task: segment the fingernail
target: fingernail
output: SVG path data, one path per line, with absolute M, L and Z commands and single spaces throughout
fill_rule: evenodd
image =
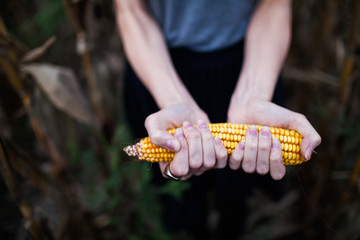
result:
M 250 136 L 255 137 L 257 137 L 258 132 L 257 131 L 256 127 L 252 125 L 253 126 L 250 126 L 249 130 Z
M 204 121 L 200 119 L 199 121 L 198 119 L 198 124 L 199 128 L 204 129 L 208 128 L 207 127 L 207 126 Z
M 186 121 L 184 121 L 183 124 L 183 128 L 188 129 L 189 129 L 193 128 L 192 124 L 190 122 Z
M 216 144 L 218 145 L 222 145 L 222 143 L 219 137 L 217 136 L 215 136 L 214 139 Z
M 244 150 L 245 148 L 245 140 L 241 140 L 239 144 L 239 148 L 240 150 Z
M 305 156 L 306 159 L 309 160 L 310 160 L 313 150 L 313 147 L 309 146 L 306 151 Z
M 265 138 L 269 138 L 270 136 L 270 129 L 267 127 L 263 127 L 260 132 L 261 137 Z
M 179 142 L 173 139 L 169 139 L 168 141 L 167 139 L 167 149 L 176 152 L 174 151 L 178 151 L 180 147 Z
M 184 136 L 183 132 L 181 128 L 177 128 L 175 132 L 174 136 L 179 139 L 183 139 L 184 137 Z
M 272 140 L 272 148 L 274 149 L 278 149 L 279 147 L 279 140 L 277 138 L 273 137 Z

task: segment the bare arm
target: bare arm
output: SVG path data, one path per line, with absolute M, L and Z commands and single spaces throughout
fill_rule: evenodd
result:
M 276 83 L 290 44 L 291 32 L 291 0 L 265 0 L 260 2 L 250 22 L 246 36 L 244 65 L 236 88 L 234 93 L 234 97 L 240 96 L 249 99 L 253 97 L 259 98 L 267 101 L 271 101 Z
M 116 13 L 118 26 L 121 34 L 125 50 L 127 57 L 138 76 L 150 92 L 161 109 L 167 106 L 181 102 L 183 102 L 196 108 L 196 104 L 179 78 L 172 64 L 167 48 L 166 44 L 160 29 L 149 12 L 144 2 L 140 0 L 116 0 Z
M 216 167 L 226 167 L 227 153 L 225 147 L 215 143 L 210 132 L 205 123 L 209 122 L 207 115 L 200 109 L 180 79 L 173 65 L 163 36 L 159 27 L 149 12 L 143 1 L 139 0 L 115 0 L 117 21 L 119 29 L 123 42 L 126 55 L 139 78 L 150 92 L 161 110 L 147 117 L 145 122 L 145 126 L 153 143 L 160 146 L 176 152 L 174 160 L 171 162 L 170 167 L 172 174 L 183 179 L 187 179 L 194 174 L 198 175 L 209 169 Z M 183 127 L 183 130 L 178 130 L 174 138 L 166 129 Z M 161 161 L 160 166 L 161 170 L 164 171 L 166 164 Z M 198 124 L 195 128 L 192 125 Z
M 271 101 L 276 83 L 290 44 L 291 32 L 291 0 L 262 0 L 259 3 L 253 15 L 246 34 L 244 64 L 236 87 L 231 100 L 228 113 L 228 121 L 233 122 L 257 124 L 282 127 L 296 130 L 302 134 L 304 138 L 301 144 L 301 152 L 304 157 L 309 159 L 313 149 L 320 144 L 321 140 L 319 135 L 309 122 L 302 114 L 296 113 L 271 103 Z M 247 172 L 252 172 L 256 171 L 260 174 L 266 174 L 269 170 L 274 179 L 281 179 L 285 173 L 285 168 L 282 164 L 281 151 L 281 147 L 277 139 L 271 139 L 268 127 L 257 133 L 256 128 L 250 128 L 254 131 L 248 131 L 245 142 L 242 147 L 238 147 L 235 154 L 232 155 L 229 162 L 231 168 L 236 169 L 241 166 Z

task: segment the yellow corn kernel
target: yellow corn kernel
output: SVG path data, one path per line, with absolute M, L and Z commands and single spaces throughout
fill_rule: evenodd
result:
M 280 128 L 270 127 L 270 129 L 272 136 L 278 138 L 281 142 L 283 162 L 286 165 L 291 165 L 300 164 L 306 160 L 300 155 L 300 144 L 302 140 L 302 136 L 297 132 L 293 130 L 289 130 Z M 213 137 L 218 136 L 227 150 L 229 156 L 242 139 L 245 139 L 246 131 L 250 125 L 225 123 L 217 123 L 213 124 L 208 124 L 208 125 Z M 166 149 L 155 146 L 151 141 L 149 137 L 147 137 L 140 140 L 137 144 L 123 148 L 129 156 L 137 156 L 141 160 L 153 162 L 165 161 L 170 162 L 174 157 L 174 153 Z M 172 134 L 176 133 L 174 128 L 167 131 Z M 263 126 L 256 125 L 257 129 L 260 130 Z

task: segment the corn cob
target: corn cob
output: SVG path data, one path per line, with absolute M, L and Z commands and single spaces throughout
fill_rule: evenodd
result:
M 284 165 L 296 165 L 306 161 L 300 154 L 300 144 L 302 140 L 302 136 L 296 131 L 279 128 L 270 127 L 271 135 L 279 139 L 281 144 L 283 161 Z M 130 156 L 136 156 L 139 160 L 143 160 L 151 162 L 157 162 L 161 161 L 170 162 L 174 157 L 174 152 L 157 146 L 152 143 L 149 137 L 147 137 L 142 139 L 134 145 L 128 146 L 123 150 Z M 207 124 L 212 133 L 213 137 L 218 136 L 227 150 L 230 157 L 230 155 L 241 140 L 245 139 L 245 136 L 247 129 L 250 125 L 242 124 L 221 123 Z M 173 135 L 175 132 L 175 128 L 167 131 Z M 262 126 L 256 125 L 259 132 Z

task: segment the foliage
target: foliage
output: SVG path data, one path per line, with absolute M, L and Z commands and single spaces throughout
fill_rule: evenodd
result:
M 152 165 L 131 160 L 124 155 L 122 148 L 133 141 L 124 119 L 122 105 L 122 67 L 124 60 L 112 10 L 112 2 L 107 0 L 54 1 L 48 0 L 8 0 L 3 2 L 0 11 L 0 38 L 0 95 L 0 173 L 16 205 L 12 204 L 8 209 L 19 209 L 2 224 L 8 233 L 16 232 L 19 239 L 174 239 L 162 226 L 161 195 L 170 195 L 179 201 L 189 184 L 170 181 L 162 187 L 152 184 Z M 360 136 L 359 32 L 360 1 L 296 0 L 294 4 L 292 46 L 283 73 L 289 109 L 304 113 L 319 132 L 323 141 L 312 160 L 306 164 L 288 169 L 286 191 L 282 199 L 274 201 L 259 190 L 247 201 L 249 213 L 242 239 L 358 239 L 360 224 L 359 212 Z
M 291 50 L 284 71 L 284 76 L 289 108 L 306 115 L 322 137 L 322 144 L 316 150 L 318 154 L 314 156 L 310 162 L 295 169 L 288 169 L 288 194 L 284 197 L 283 201 L 295 192 L 294 198 L 269 217 L 266 213 L 284 203 L 279 201 L 276 205 L 259 194 L 249 201 L 249 207 L 256 203 L 264 207 L 260 209 L 253 209 L 250 215 L 261 217 L 249 230 L 245 237 L 251 239 L 358 239 L 360 226 L 358 217 L 359 208 L 360 140 L 359 135 L 360 129 L 359 60 L 360 6 L 359 1 L 308 1 L 294 1 L 294 35 Z
M 122 150 L 125 145 L 132 142 L 132 137 L 124 120 L 122 104 L 112 104 L 121 101 L 121 84 L 109 84 L 113 77 L 120 79 L 122 72 L 118 70 L 123 58 L 119 39 L 113 49 L 100 49 L 96 52 L 87 44 L 91 41 L 110 41 L 96 37 L 101 34 L 102 29 L 96 27 L 94 22 L 100 21 L 97 15 L 93 15 L 96 9 L 104 12 L 107 2 L 73 1 L 33 1 L 37 7 L 34 15 L 24 21 L 21 14 L 15 16 L 17 24 L 10 23 L 12 33 L 0 20 L 0 56 L 1 78 L 8 80 L 0 82 L 0 141 L 0 172 L 25 221 L 24 225 L 30 237 L 37 239 L 170 239 L 171 235 L 162 227 L 162 210 L 159 196 L 164 194 L 172 195 L 180 201 L 182 191 L 187 188 L 187 184 L 175 184 L 170 182 L 161 187 L 155 186 L 152 182 L 152 173 L 148 163 L 140 163 L 127 158 Z M 54 64 L 49 62 L 61 62 L 64 55 L 75 56 L 74 47 L 66 49 L 58 49 L 57 41 L 64 41 L 61 37 L 56 41 L 52 34 L 59 34 L 70 36 L 83 46 L 74 59 L 71 68 Z M 20 0 L 7 6 L 13 11 L 26 11 L 19 4 L 30 4 Z M 118 35 L 113 22 L 108 22 L 110 38 Z M 69 32 L 70 28 L 64 28 L 65 12 L 76 36 Z M 51 38 L 39 47 L 31 50 L 25 45 L 36 46 L 51 36 Z M 110 60 L 115 62 L 115 69 L 111 67 Z M 92 24 L 92 28 L 88 30 L 87 24 Z M 21 36 L 21 41 L 13 36 Z M 48 62 L 41 64 L 40 59 Z

